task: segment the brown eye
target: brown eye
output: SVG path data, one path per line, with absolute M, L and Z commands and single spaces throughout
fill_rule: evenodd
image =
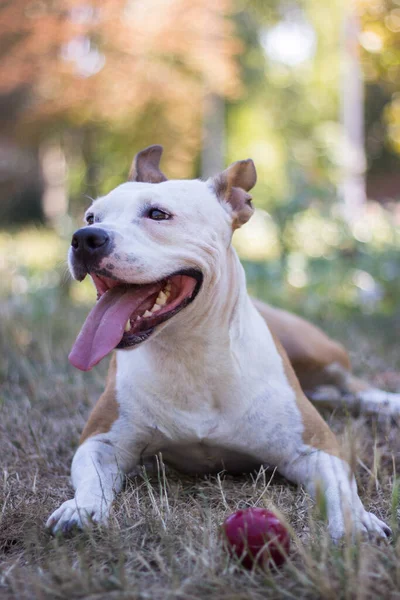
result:
M 92 214 L 88 214 L 86 217 L 86 221 L 88 225 L 92 225 L 94 222 L 94 215 Z
M 157 221 L 163 220 L 167 220 L 171 218 L 171 215 L 159 209 L 150 209 L 148 212 L 147 217 L 153 220 L 159 220 Z

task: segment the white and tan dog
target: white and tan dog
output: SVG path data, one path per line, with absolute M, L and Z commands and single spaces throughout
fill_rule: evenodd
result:
M 91 414 L 72 464 L 72 478 L 76 497 L 63 503 L 51 516 L 46 525 L 54 532 L 67 531 L 74 526 L 83 527 L 91 521 L 106 523 L 114 497 L 121 490 L 125 475 L 149 458 L 161 452 L 165 463 L 190 474 L 227 471 L 244 472 L 263 464 L 277 467 L 286 478 L 303 485 L 314 497 L 319 486 L 325 491 L 330 533 L 335 540 L 344 535 L 347 521 L 352 523 L 353 531 L 367 532 L 382 537 L 391 533 L 386 524 L 364 509 L 357 492 L 354 476 L 341 456 L 335 436 L 302 391 L 301 385 L 319 398 L 315 388 L 328 382 L 343 392 L 354 391 L 353 401 L 366 410 L 399 413 L 399 397 L 369 389 L 350 375 L 348 358 L 343 348 L 304 320 L 250 299 L 247 293 L 244 271 L 231 244 L 232 232 L 248 220 L 254 211 L 248 192 L 257 180 L 252 160 L 237 161 L 221 174 L 205 182 L 198 180 L 168 181 L 159 169 L 162 147 L 153 146 L 136 155 L 129 181 L 93 203 L 86 215 L 87 225 L 74 234 L 69 256 L 71 273 L 80 281 L 89 273 L 98 289 L 98 301 L 88 317 L 70 355 L 71 363 L 86 371 L 116 348 L 110 367 L 106 389 Z

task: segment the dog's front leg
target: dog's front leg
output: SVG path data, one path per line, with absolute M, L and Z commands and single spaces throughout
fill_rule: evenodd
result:
M 353 535 L 366 534 L 381 538 L 388 536 L 391 532 L 389 527 L 372 513 L 366 511 L 359 497 L 355 479 L 347 462 L 322 450 L 316 449 L 305 449 L 301 452 L 297 452 L 294 458 L 280 467 L 280 472 L 289 479 L 303 485 L 317 501 L 320 496 L 325 500 L 330 535 L 335 542 L 339 541 L 347 532 Z
M 71 470 L 71 477 L 75 492 L 74 498 L 63 503 L 49 518 L 46 525 L 54 534 L 61 530 L 64 534 L 74 527 L 82 528 L 93 522 L 105 524 L 107 522 L 111 506 L 116 494 L 121 490 L 125 475 L 136 466 L 135 453 L 131 451 L 121 451 L 103 434 L 99 434 L 86 440 L 78 449 L 73 459 Z

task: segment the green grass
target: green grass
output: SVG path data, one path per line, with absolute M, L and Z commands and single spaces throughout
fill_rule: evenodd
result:
M 24 599 L 71 599 L 204 598 L 234 600 L 276 598 L 385 598 L 400 596 L 400 546 L 398 542 L 397 510 L 399 487 L 395 474 L 400 448 L 397 424 L 337 414 L 324 414 L 353 458 L 358 456 L 357 473 L 361 496 L 366 506 L 392 525 L 395 535 L 387 546 L 364 540 L 334 548 L 327 537 L 325 525 L 306 493 L 270 472 L 234 477 L 223 474 L 218 477 L 199 478 L 183 476 L 169 471 L 131 478 L 116 503 L 108 529 L 95 529 L 66 539 L 50 536 L 44 529 L 45 520 L 54 509 L 73 494 L 69 479 L 70 463 L 86 418 L 102 388 L 106 365 L 101 365 L 92 373 L 84 374 L 72 368 L 67 361 L 68 351 L 86 312 L 85 307 L 75 307 L 61 294 L 47 306 L 39 301 L 33 305 L 10 298 L 0 305 L 0 397 L 1 513 L 0 536 L 0 597 Z M 235 509 L 254 505 L 271 507 L 281 513 L 292 529 L 292 551 L 287 565 L 278 572 L 248 572 L 228 557 L 219 535 L 219 525 Z M 357 324 L 331 322 L 328 328 L 349 345 L 358 372 L 362 372 L 379 383 L 398 384 L 395 373 L 400 357 L 398 346 L 369 318 Z M 368 321 L 373 335 L 369 336 Z

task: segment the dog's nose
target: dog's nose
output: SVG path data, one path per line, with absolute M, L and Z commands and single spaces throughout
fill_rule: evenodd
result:
M 73 249 L 77 252 L 92 254 L 100 249 L 105 250 L 110 240 L 109 235 L 102 229 L 90 227 L 85 227 L 75 232 L 72 238 L 71 245 Z

